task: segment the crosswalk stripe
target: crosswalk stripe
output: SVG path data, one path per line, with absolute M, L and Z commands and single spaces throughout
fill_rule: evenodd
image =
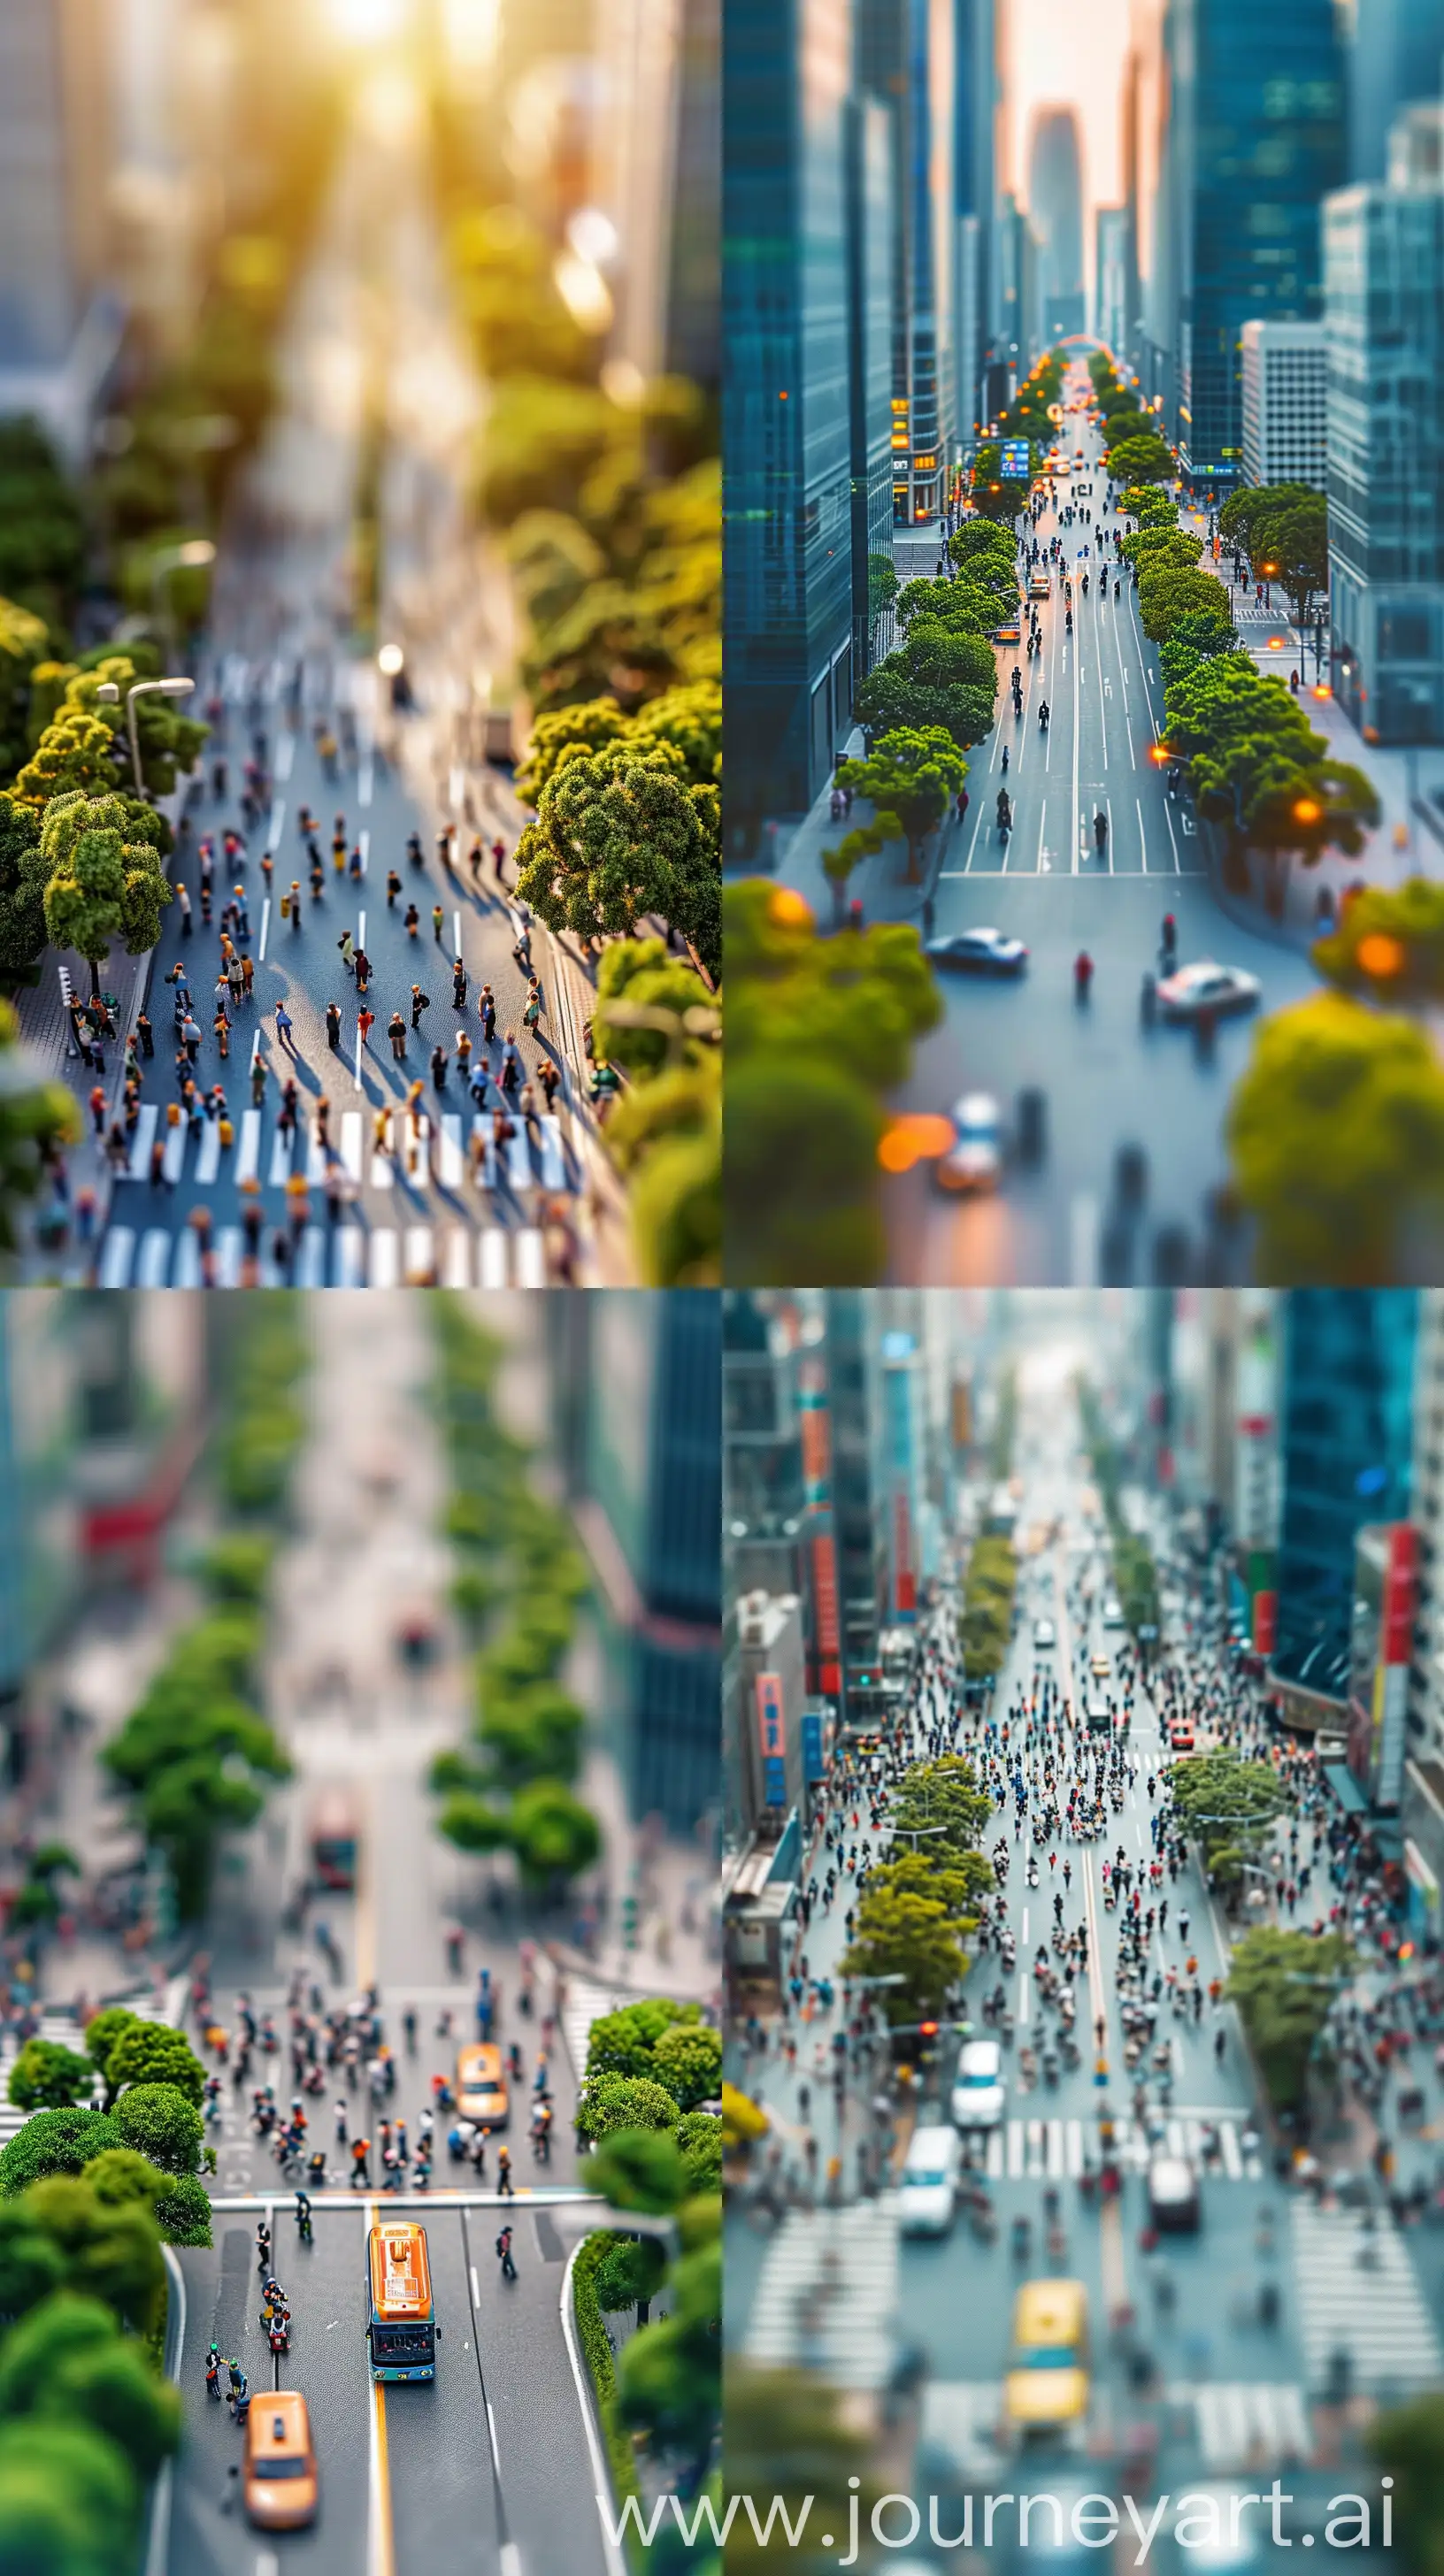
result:
M 326 1145 L 318 1131 L 313 1127 L 309 1134 L 307 1142 L 306 1177 L 309 1187 L 323 1187 L 328 1175 L 329 1157 Z
M 402 1123 L 400 1142 L 405 1173 L 408 1180 L 414 1183 L 423 1183 L 428 1176 L 430 1121 L 425 1115 L 413 1122 L 408 1119 Z
M 154 1227 L 146 1230 L 141 1242 L 135 1284 L 142 1289 L 156 1289 L 164 1286 L 168 1275 L 171 1245 L 169 1233 L 163 1228 Z
M 118 1225 L 108 1230 L 97 1273 L 98 1284 L 103 1288 L 124 1288 L 129 1284 L 136 1239 L 134 1229 Z
M 370 1161 L 369 1184 L 372 1189 L 390 1189 L 394 1184 L 394 1169 L 390 1154 L 373 1149 Z
M 398 1239 L 395 1229 L 377 1229 L 370 1237 L 370 1258 L 367 1284 L 373 1288 L 394 1288 L 399 1282 L 399 1262 Z
M 173 1288 L 198 1288 L 201 1283 L 201 1259 L 199 1239 L 194 1229 L 188 1226 L 178 1234 L 175 1245 L 174 1263 L 171 1284 Z
M 1402 2232 L 1390 2221 L 1377 2221 L 1372 2231 L 1363 2225 L 1364 2213 L 1346 2209 L 1322 2210 L 1300 2200 L 1291 2205 L 1300 2309 L 1300 2341 L 1313 2379 L 1327 2379 L 1333 2354 L 1342 2351 L 1351 2357 L 1355 2386 L 1376 2389 L 1435 2384 L 1444 2373 L 1444 2355 Z
M 430 1282 L 434 1266 L 434 1231 L 428 1226 L 416 1225 L 406 1228 L 403 1244 L 403 1277 L 406 1285 L 424 1285 Z
M 241 1266 L 244 1255 L 242 1228 L 229 1225 L 218 1230 L 216 1241 L 216 1271 L 218 1286 L 231 1290 L 239 1285 Z
M 1304 2389 L 1296 2383 L 1199 2382 L 1170 2385 L 1164 2394 L 1170 2408 L 1192 2408 L 1205 2469 L 1216 2472 L 1307 2462 L 1312 2456 L 1314 2444 Z
M 471 1285 L 470 1237 L 462 1228 L 453 1228 L 447 1233 L 443 1262 L 443 1284 L 450 1289 L 465 1289 Z
M 269 1184 L 272 1188 L 283 1186 L 290 1177 L 292 1166 L 293 1129 L 278 1126 L 273 1139 L 269 1170 Z
M 243 1111 L 236 1178 L 239 1185 L 258 1178 L 262 1121 L 259 1109 L 253 1107 Z
M 343 1171 L 358 1186 L 362 1175 L 362 1117 L 360 1111 L 348 1110 L 343 1113 L 341 1121 L 341 1160 Z
M 533 1227 L 519 1230 L 516 1239 L 516 1277 L 518 1286 L 529 1289 L 543 1288 L 546 1284 L 544 1246 L 541 1232 Z
M 150 1154 L 155 1135 L 159 1115 L 158 1104 L 153 1101 L 141 1105 L 126 1173 L 130 1179 L 143 1180 L 148 1177 Z
M 442 1116 L 439 1167 L 439 1180 L 441 1189 L 455 1191 L 461 1188 L 464 1174 L 460 1117 L 452 1112 Z
M 562 1146 L 560 1123 L 553 1113 L 540 1119 L 541 1153 L 541 1177 L 544 1188 L 556 1192 L 563 1191 L 568 1184 Z
M 1243 2161 L 1236 2127 L 1231 2121 L 1221 2125 L 1220 2137 L 1222 2160 L 1226 2174 L 1232 2179 L 1241 2178 L 1243 2171 Z
M 322 1226 L 312 1224 L 306 1227 L 299 1248 L 296 1269 L 296 1286 L 305 1289 L 318 1289 L 326 1286 L 326 1236 Z
M 768 2250 L 748 2326 L 745 2349 L 754 2362 L 786 2367 L 803 2363 L 848 2389 L 865 2390 L 883 2387 L 894 2362 L 895 2340 L 892 2321 L 897 2299 L 898 2223 L 894 2204 L 867 2201 L 832 2210 L 794 2211 L 787 2216 Z
M 987 2136 L 986 2170 L 994 2179 L 1077 2179 L 1090 2156 L 1097 2162 L 1103 2150 L 1099 2119 L 1011 2117 Z M 1257 2155 L 1243 2156 L 1239 2141 L 1239 2123 L 1224 2114 L 1216 2118 L 1223 2176 L 1232 2180 L 1260 2180 L 1263 2168 Z M 1113 2152 L 1121 2165 L 1144 2171 L 1154 2151 L 1143 2128 L 1128 2114 L 1119 2114 L 1113 2122 Z M 1208 2171 L 1203 2152 L 1203 2118 L 1191 2116 L 1169 2120 L 1163 2143 L 1170 2155 L 1184 2157 Z
M 218 1117 L 207 1119 L 202 1131 L 194 1178 L 199 1185 L 208 1186 L 214 1183 L 219 1173 L 221 1144 L 220 1139 L 220 1121 Z
M 358 1288 L 363 1284 L 364 1264 L 364 1248 L 367 1239 L 362 1229 L 355 1226 L 348 1226 L 339 1230 L 336 1240 L 334 1283 L 337 1287 Z
M 480 1285 L 485 1289 L 499 1289 L 507 1286 L 507 1237 L 500 1228 L 489 1228 L 482 1233 L 480 1247 Z
M 173 1186 L 178 1183 L 182 1175 L 187 1137 L 187 1128 L 184 1119 L 178 1119 L 174 1125 L 168 1127 L 165 1140 L 162 1167 L 165 1180 Z

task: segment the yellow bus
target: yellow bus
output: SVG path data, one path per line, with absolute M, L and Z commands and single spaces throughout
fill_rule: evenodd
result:
M 425 2229 L 418 2224 L 397 2218 L 379 2222 L 369 2230 L 367 2281 L 368 2313 L 367 2337 L 371 2374 L 376 2380 L 430 2380 L 435 2378 L 435 2341 L 437 2335 Z

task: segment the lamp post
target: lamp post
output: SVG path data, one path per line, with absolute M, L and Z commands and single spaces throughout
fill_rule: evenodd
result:
M 204 568 L 215 562 L 216 548 L 212 541 L 203 538 L 189 540 L 158 550 L 151 559 L 151 604 L 153 616 L 159 616 L 161 585 L 173 570 L 180 568 Z M 167 607 L 167 624 L 172 623 Z
M 144 796 L 144 787 L 139 747 L 135 701 L 140 695 L 150 693 L 173 697 L 182 697 L 191 693 L 195 684 L 190 677 L 176 677 L 142 680 L 131 684 L 126 693 L 126 709 L 134 787 L 138 796 Z M 99 700 L 114 704 L 120 702 L 119 686 L 112 682 L 101 682 L 95 694 Z

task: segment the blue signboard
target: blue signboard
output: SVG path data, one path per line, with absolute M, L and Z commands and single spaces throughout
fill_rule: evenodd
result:
M 1001 479 L 1029 483 L 1031 476 L 1030 442 L 1025 439 L 1002 441 L 1000 456 Z

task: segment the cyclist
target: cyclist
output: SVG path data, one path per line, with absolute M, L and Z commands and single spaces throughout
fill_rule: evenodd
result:
M 1108 822 L 1106 814 L 1100 809 L 1095 813 L 1093 829 L 1096 847 L 1101 854 L 1106 844 L 1108 833 Z
M 218 2345 L 213 2340 L 208 2348 L 206 2358 L 206 2382 L 208 2393 L 219 2402 L 221 2395 L 219 2374 L 221 2357 Z

